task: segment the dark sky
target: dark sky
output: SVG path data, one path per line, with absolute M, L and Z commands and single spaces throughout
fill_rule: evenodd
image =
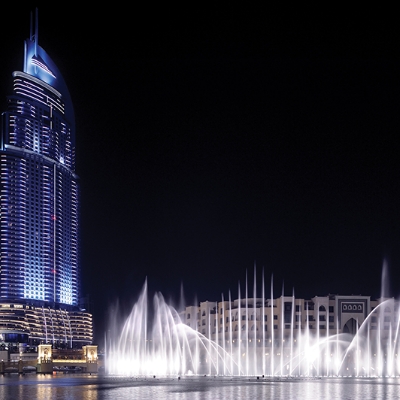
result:
M 268 292 L 272 274 L 275 292 L 307 297 L 331 293 L 379 296 L 382 266 L 386 261 L 391 279 L 392 295 L 400 294 L 400 235 L 399 52 L 399 27 L 391 18 L 392 10 L 370 11 L 368 16 L 340 9 L 278 10 L 218 9 L 157 9 L 155 4 L 147 9 L 104 8 L 96 10 L 39 8 L 39 43 L 57 63 L 69 87 L 75 108 L 77 127 L 77 169 L 81 187 L 81 250 L 83 293 L 90 296 L 97 341 L 102 340 L 108 306 L 118 300 L 129 310 L 147 277 L 150 291 L 161 291 L 168 300 L 178 303 L 182 286 L 187 304 L 207 300 L 221 300 L 221 294 L 236 296 L 239 280 L 243 289 L 247 273 L 251 283 L 256 264 L 259 286 L 263 269 Z M 1 26 L 2 40 L 2 99 L 10 90 L 11 72 L 22 68 L 23 40 L 29 35 L 30 10 L 14 5 L 13 18 Z

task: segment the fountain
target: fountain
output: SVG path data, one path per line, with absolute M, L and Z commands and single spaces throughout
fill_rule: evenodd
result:
M 273 298 L 273 286 L 271 278 L 271 295 L 267 297 L 262 283 L 261 297 L 256 297 L 256 281 L 253 286 L 253 297 L 249 297 L 246 278 L 246 293 L 242 300 L 238 287 L 239 298 L 234 301 L 222 299 L 214 303 L 206 302 L 179 313 L 167 303 L 159 292 L 153 297 L 153 308 L 150 313 L 146 281 L 138 300 L 122 327 L 115 320 L 110 326 L 110 334 L 106 339 L 106 372 L 113 375 L 140 376 L 214 375 L 233 376 L 295 377 L 336 376 L 371 377 L 396 376 L 400 375 L 399 344 L 399 328 L 400 320 L 398 301 L 383 296 L 387 294 L 382 288 L 382 297 L 374 302 L 365 296 L 332 296 L 324 298 L 315 298 L 311 301 L 282 295 L 278 300 Z M 189 311 L 198 315 L 191 318 Z
M 161 293 L 157 293 L 154 297 L 154 318 L 152 324 L 149 324 L 147 285 L 146 280 L 139 298 L 123 327 L 116 342 L 113 335 L 108 342 L 106 348 L 107 356 L 107 372 L 119 375 L 139 375 L 143 376 L 158 375 L 197 374 L 209 372 L 200 368 L 201 361 L 214 365 L 210 370 L 218 370 L 217 366 L 218 362 L 226 361 L 227 352 L 211 340 L 182 323 L 176 310 L 172 307 L 167 305 Z M 112 324 L 114 328 L 118 325 Z

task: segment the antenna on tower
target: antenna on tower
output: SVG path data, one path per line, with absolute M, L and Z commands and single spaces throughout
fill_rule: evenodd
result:
M 34 45 L 35 51 L 35 56 L 37 56 L 38 37 L 38 8 L 36 8 L 35 11 L 35 35 L 34 39 L 35 47 Z
M 33 38 L 33 20 L 32 11 L 30 14 L 30 32 L 29 39 L 32 40 Z
M 37 55 L 38 35 L 38 8 L 36 8 L 35 11 L 35 19 L 33 19 L 33 14 L 31 11 L 30 24 L 30 40 L 34 42 L 35 44 L 34 48 L 35 50 L 35 55 Z
M 35 17 L 35 43 L 38 44 L 38 8 L 36 8 Z

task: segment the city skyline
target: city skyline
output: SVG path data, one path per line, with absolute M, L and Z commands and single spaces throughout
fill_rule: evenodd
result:
M 333 293 L 379 296 L 382 265 L 387 262 L 392 280 L 393 295 L 398 292 L 399 234 L 398 185 L 399 169 L 397 137 L 398 67 L 395 30 L 391 22 L 341 17 L 299 18 L 282 13 L 216 12 L 203 19 L 189 12 L 182 21 L 168 14 L 143 12 L 128 16 L 114 10 L 86 12 L 67 9 L 55 20 L 50 10 L 39 8 L 40 42 L 58 65 L 67 82 L 75 108 L 77 127 L 77 167 L 82 193 L 82 259 L 83 295 L 90 296 L 100 339 L 107 309 L 117 298 L 129 308 L 147 277 L 151 290 L 158 290 L 177 304 L 182 284 L 188 304 L 204 300 L 216 301 L 229 290 L 235 292 L 256 263 L 258 275 L 263 269 L 266 281 L 273 275 L 276 292 L 296 290 L 303 297 Z M 4 60 L 1 69 L 5 86 L 21 59 L 20 44 L 27 35 L 28 18 L 22 16 L 16 25 L 2 27 Z

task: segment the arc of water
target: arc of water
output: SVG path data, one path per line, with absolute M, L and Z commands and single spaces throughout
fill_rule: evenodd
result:
M 397 353 L 399 349 L 398 341 L 399 339 L 400 319 L 400 307 L 399 310 L 397 312 L 397 318 L 395 334 L 393 350 L 393 355 L 392 359 L 394 360 L 393 365 L 394 363 L 395 369 L 394 373 L 395 375 L 399 374 L 399 366 L 398 362 L 395 361 L 396 356 L 397 358 Z
M 342 368 L 346 359 L 349 355 L 351 351 L 353 351 L 357 344 L 357 334 L 352 339 L 350 343 L 347 347 L 341 360 L 338 370 L 338 376 Z M 358 330 L 358 334 L 369 327 L 372 316 L 372 313 L 366 317 L 361 326 Z M 379 353 L 381 351 L 380 338 L 380 333 L 381 329 L 380 322 L 378 320 L 377 349 Z M 378 371 L 378 376 L 382 371 L 382 367 L 380 354 L 377 355 L 378 363 L 377 367 Z M 385 305 L 387 301 L 378 304 L 374 311 L 375 313 L 379 311 Z
M 207 373 L 249 375 L 255 373 L 274 375 L 307 375 L 314 374 L 325 376 L 350 374 L 358 376 L 396 376 L 400 368 L 397 356 L 400 325 L 399 311 L 393 299 L 382 301 L 363 321 L 357 320 L 355 336 L 340 334 L 339 318 L 335 318 L 336 326 L 331 329 L 328 321 L 326 331 L 320 330 L 319 321 L 321 316 L 327 317 L 319 306 L 325 302 L 314 301 L 316 311 L 309 311 L 308 301 L 299 300 L 300 312 L 295 311 L 297 302 L 293 289 L 291 299 L 290 333 L 286 327 L 289 298 L 285 298 L 283 285 L 281 298 L 274 300 L 273 276 L 271 276 L 271 299 L 265 302 L 264 271 L 262 272 L 261 308 L 257 302 L 257 281 L 254 276 L 253 293 L 246 273 L 245 297 L 241 299 L 241 286 L 239 281 L 237 302 L 233 303 L 229 291 L 229 302 L 225 302 L 223 293 L 221 307 L 216 301 L 214 310 L 212 304 L 207 302 L 206 338 L 180 321 L 179 314 L 166 304 L 161 294 L 156 295 L 154 301 L 155 312 L 153 321 L 148 321 L 147 300 L 147 284 L 143 289 L 142 293 L 122 328 L 115 343 L 111 341 L 111 336 L 107 336 L 107 363 L 112 366 L 111 370 L 132 374 L 150 374 L 155 367 L 166 373 L 185 373 L 189 368 L 197 373 L 203 368 Z M 314 331 L 310 329 L 310 315 L 316 316 Z M 275 303 L 278 307 L 278 321 L 274 320 Z M 205 354 L 209 365 L 200 364 Z M 280 331 L 274 329 L 274 322 L 279 324 Z M 268 337 L 265 328 L 266 324 L 270 329 Z M 119 359 L 112 356 L 116 349 Z M 371 324 L 372 317 L 380 317 Z M 390 300 L 390 307 L 384 309 Z M 299 321 L 299 329 L 294 328 Z M 233 311 L 238 313 L 234 319 Z M 268 304 L 271 310 L 265 309 Z M 254 275 L 257 271 L 254 265 Z

